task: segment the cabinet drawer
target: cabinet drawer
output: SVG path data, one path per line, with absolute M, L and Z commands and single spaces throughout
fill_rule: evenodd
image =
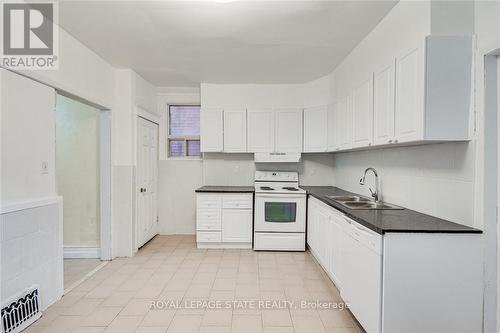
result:
M 196 214 L 197 221 L 204 220 L 220 220 L 221 218 L 221 210 L 219 209 L 197 209 L 197 216 Z
M 221 229 L 221 219 L 205 220 L 201 219 L 203 220 L 197 220 L 197 230 L 202 231 L 220 231 Z
M 222 207 L 225 209 L 251 209 L 253 204 L 252 195 L 250 194 L 243 194 L 241 195 L 226 195 L 222 197 Z
M 197 209 L 214 209 L 221 208 L 221 196 L 218 194 L 198 194 L 197 197 Z
M 221 232 L 219 231 L 212 232 L 210 231 L 201 231 L 197 232 L 197 242 L 221 242 Z

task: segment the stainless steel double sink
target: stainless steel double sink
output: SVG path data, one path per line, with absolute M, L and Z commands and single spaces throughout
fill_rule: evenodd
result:
M 394 205 L 386 203 L 380 201 L 376 202 L 369 198 L 357 195 L 349 195 L 343 196 L 327 195 L 326 197 L 330 199 L 335 201 L 343 206 L 353 210 L 401 210 L 405 208 Z

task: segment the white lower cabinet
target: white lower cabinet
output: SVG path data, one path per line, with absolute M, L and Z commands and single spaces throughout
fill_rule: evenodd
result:
M 312 254 L 327 273 L 340 291 L 343 301 L 349 304 L 349 309 L 367 333 L 390 333 L 413 332 L 417 333 L 440 332 L 444 333 L 461 332 L 481 332 L 482 322 L 482 234 L 412 233 L 388 233 L 381 235 L 352 220 L 339 211 L 310 196 L 308 200 L 307 243 Z
M 197 193 L 197 206 L 196 219 L 197 241 L 198 248 L 216 247 L 217 248 L 252 248 L 253 202 L 253 194 L 249 193 Z
M 228 243 L 252 243 L 252 219 L 253 215 L 251 209 L 223 209 L 222 216 L 222 241 Z

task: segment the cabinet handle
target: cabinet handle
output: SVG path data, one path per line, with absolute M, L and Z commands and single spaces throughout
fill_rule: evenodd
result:
M 399 141 L 396 139 L 393 140 L 395 144 L 396 143 Z
M 392 139 L 387 139 L 389 140 L 386 142 L 391 143 L 394 141 Z

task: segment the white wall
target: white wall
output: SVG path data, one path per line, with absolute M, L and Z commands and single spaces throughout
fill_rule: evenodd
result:
M 52 197 L 56 195 L 55 182 L 55 125 L 53 108 L 55 104 L 55 93 L 53 89 L 44 85 L 11 72 L 0 69 L 0 83 L 1 137 L 1 157 L 2 161 L 1 180 L 1 197 L 2 211 L 5 206 L 46 197 Z M 48 166 L 46 172 L 41 172 L 43 162 Z
M 219 107 L 226 108 L 274 108 L 299 107 L 303 106 L 304 89 L 302 84 L 218 84 L 201 83 L 201 103 L 203 107 L 210 108 L 215 108 Z
M 114 68 L 100 57 L 62 29 L 59 29 L 59 70 L 46 70 L 22 71 L 23 74 L 60 89 L 92 102 L 111 109 L 113 106 L 113 92 L 115 83 L 114 76 Z
M 58 194 L 64 198 L 64 245 L 75 247 L 86 246 L 99 247 L 100 239 L 100 194 L 99 127 L 100 111 L 94 108 L 58 94 L 56 109 L 56 178 Z

